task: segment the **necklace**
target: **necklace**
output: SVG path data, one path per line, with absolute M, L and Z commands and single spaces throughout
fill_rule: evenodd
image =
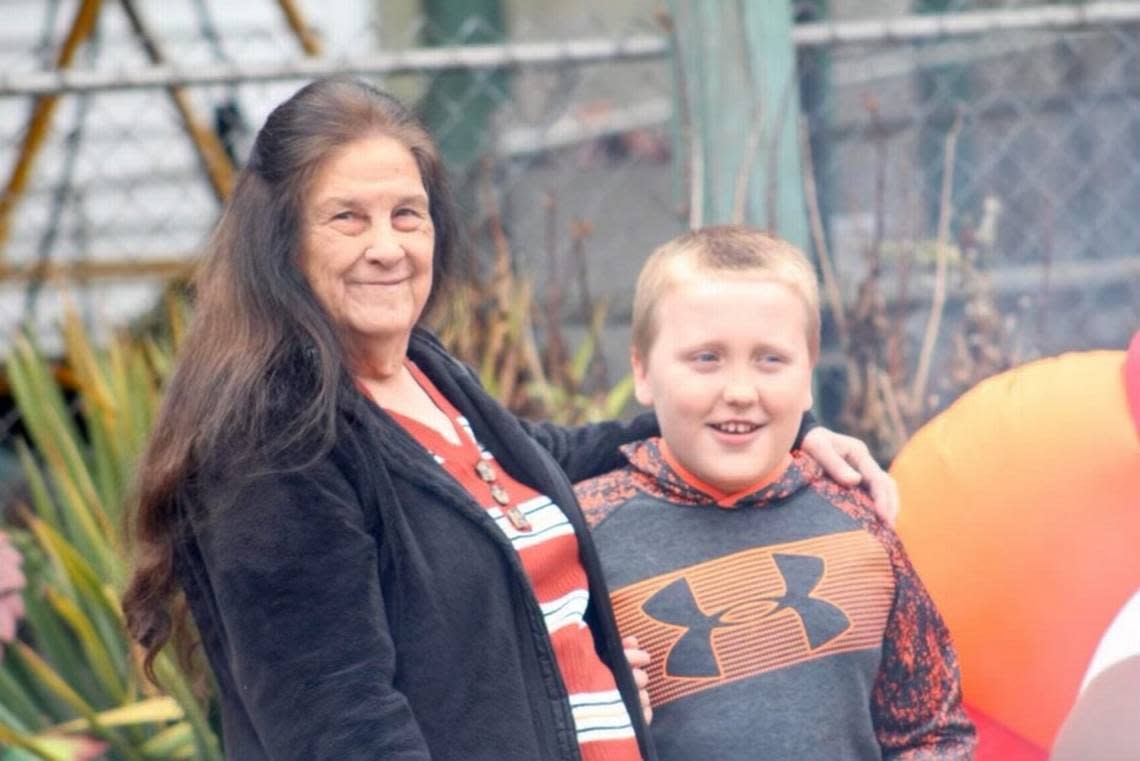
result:
M 459 443 L 451 443 L 438 431 L 414 419 L 389 411 L 405 422 L 405 427 L 427 433 L 430 441 L 435 439 L 435 447 L 441 447 L 446 457 L 433 452 L 439 463 L 461 483 L 471 483 L 470 476 L 464 472 L 466 462 L 472 462 L 468 457 L 474 456 L 473 471 L 489 489 L 491 497 L 515 529 L 521 532 L 533 531 L 533 526 L 516 504 L 512 506 L 510 495 L 499 481 L 497 471 L 484 457 L 484 452 L 475 437 L 474 433 L 458 411 L 409 359 L 407 367 L 412 376 L 452 424 L 459 438 Z M 422 444 L 431 452 L 434 447 L 420 438 Z
M 507 491 L 497 480 L 498 476 L 494 468 L 485 460 L 480 457 L 474 465 L 475 472 L 484 483 L 488 485 L 492 499 L 498 504 L 514 528 L 519 531 L 526 532 L 533 530 L 533 526 L 517 505 L 511 505 L 510 497 Z

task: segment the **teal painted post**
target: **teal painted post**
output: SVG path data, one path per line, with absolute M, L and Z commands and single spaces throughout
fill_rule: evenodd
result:
M 798 135 L 800 104 L 789 0 L 670 0 L 676 50 L 678 107 L 679 165 L 688 168 L 680 189 L 689 200 L 689 225 L 742 221 L 778 231 L 780 235 L 806 249 L 810 241 L 803 193 Z
M 473 168 L 490 151 L 490 119 L 499 105 L 510 97 L 507 72 L 501 70 L 489 71 L 450 70 L 435 75 L 420 107 L 422 115 L 439 146 L 444 159 L 461 190 Z M 460 3 L 447 0 L 420 0 L 426 23 L 423 32 L 424 43 L 430 46 L 497 43 L 505 40 L 506 20 L 501 0 L 469 0 Z
M 832 55 L 828 47 L 809 47 L 797 52 L 797 61 L 801 110 L 810 130 L 810 150 L 813 161 L 816 196 L 825 236 L 830 251 L 830 219 L 834 204 L 833 196 L 831 134 L 834 100 L 832 73 Z M 830 0 L 802 0 L 796 4 L 796 24 L 826 21 L 830 16 Z

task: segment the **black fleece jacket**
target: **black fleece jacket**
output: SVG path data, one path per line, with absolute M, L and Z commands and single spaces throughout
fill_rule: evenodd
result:
M 202 473 L 184 512 L 187 529 L 175 565 L 219 688 L 227 758 L 240 760 L 533 761 L 580 759 L 569 704 L 541 613 L 516 552 L 488 515 L 397 423 L 357 393 L 345 392 L 333 450 L 302 471 L 274 475 Z M 618 445 L 657 433 L 653 417 L 572 428 L 521 422 L 488 396 L 469 371 L 448 355 L 429 333 L 415 330 L 408 355 L 468 419 L 479 437 L 511 475 L 551 497 L 566 513 L 577 534 L 592 600 L 586 617 L 601 656 L 614 672 L 646 759 L 654 759 L 593 546 L 570 484 L 620 465 Z

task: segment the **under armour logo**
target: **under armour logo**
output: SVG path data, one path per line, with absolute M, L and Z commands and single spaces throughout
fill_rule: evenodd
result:
M 804 629 L 811 649 L 816 649 L 837 637 L 849 628 L 850 620 L 837 606 L 810 596 L 823 577 L 824 565 L 821 557 L 775 553 L 772 557 L 784 581 L 785 593 L 778 597 L 749 597 L 708 615 L 697 602 L 687 580 L 682 577 L 662 588 L 646 601 L 642 607 L 645 614 L 662 623 L 684 627 L 686 631 L 670 650 L 665 663 L 665 674 L 678 677 L 716 677 L 721 675 L 712 643 L 712 634 L 715 629 L 732 627 L 739 623 L 724 618 L 744 606 L 754 607 L 757 602 L 775 602 L 776 606 L 762 616 L 766 619 L 786 609 L 796 612 Z

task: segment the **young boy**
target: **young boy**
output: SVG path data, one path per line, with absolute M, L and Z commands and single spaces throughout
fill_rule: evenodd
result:
M 649 691 L 655 715 L 652 731 L 662 761 L 904 759 L 971 759 L 975 733 L 961 706 L 959 675 L 946 628 L 893 532 L 881 522 L 864 493 L 836 485 L 807 455 L 791 450 L 802 415 L 811 405 L 812 370 L 819 353 L 819 297 L 814 271 L 804 256 L 788 243 L 750 228 L 724 225 L 687 233 L 653 252 L 639 278 L 634 302 L 632 359 L 637 399 L 655 410 L 663 436 L 626 446 L 627 468 L 579 484 L 578 494 L 603 563 L 620 629 L 651 653 Z

